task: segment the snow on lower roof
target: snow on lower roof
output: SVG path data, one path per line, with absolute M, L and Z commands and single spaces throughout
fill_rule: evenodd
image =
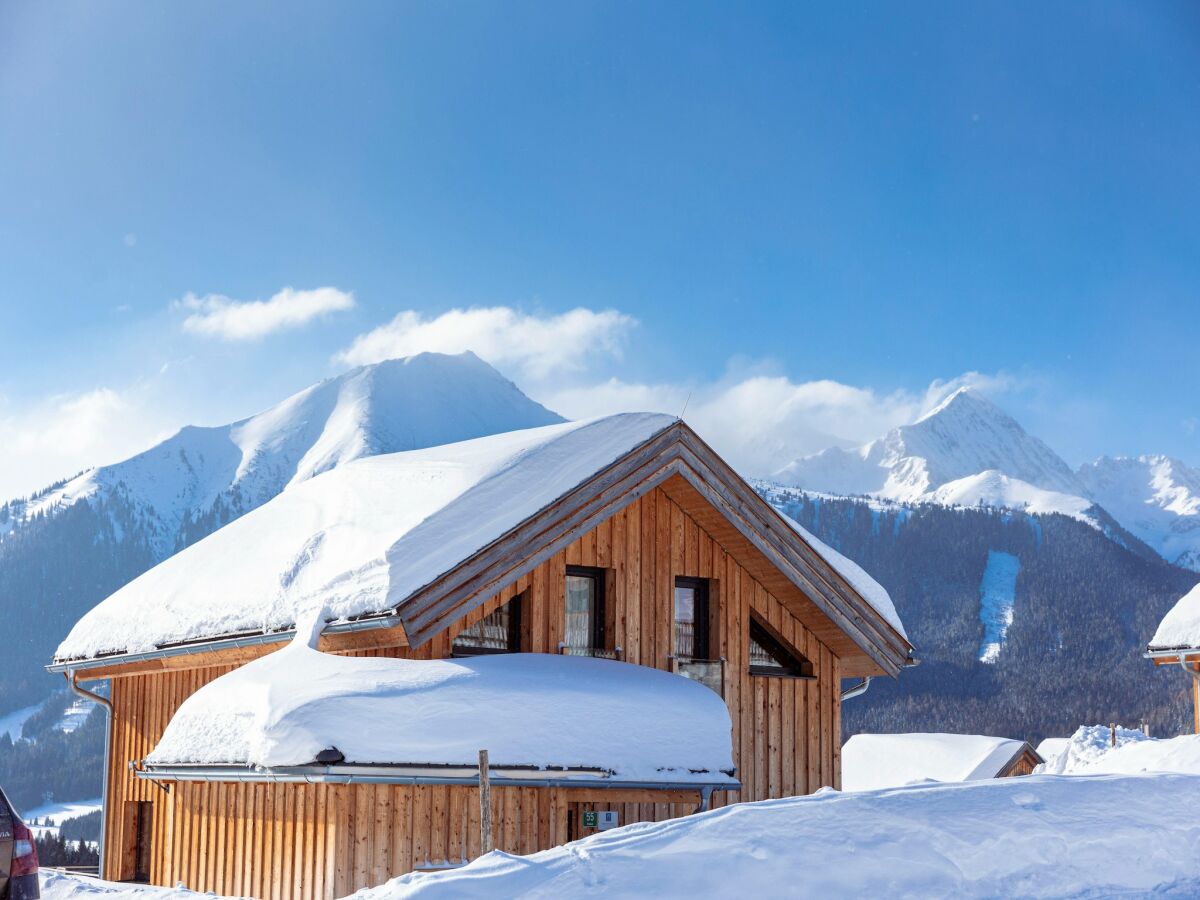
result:
M 908 640 L 903 624 L 887 591 L 878 582 L 856 563 L 817 538 L 797 522 L 784 514 L 780 513 L 787 523 L 823 558 L 903 637 Z
M 1161 621 L 1147 648 L 1151 651 L 1162 650 L 1189 650 L 1200 649 L 1200 584 L 1197 584 L 1177 602 Z
M 499 654 L 462 659 L 424 660 L 344 657 L 318 652 L 298 636 L 286 647 L 217 678 L 188 698 L 175 714 L 146 763 L 156 766 L 219 765 L 266 767 L 298 766 L 312 763 L 320 751 L 336 746 L 348 765 L 477 766 L 478 750 L 487 749 L 493 767 L 579 768 L 605 770 L 613 780 L 729 784 L 732 779 L 731 720 L 723 699 L 704 685 L 674 674 L 617 661 L 546 654 Z
M 1023 747 L 1023 741 L 1000 737 L 937 733 L 911 733 L 907 734 L 856 734 L 847 741 L 842 748 L 843 790 L 858 791 L 895 787 L 922 781 L 954 782 L 992 778 Z
M 662 414 L 632 413 L 522 430 L 432 448 L 360 459 L 287 489 L 271 501 L 171 557 L 108 597 L 79 621 L 55 653 L 58 661 L 148 651 L 163 645 L 241 633 L 289 629 L 305 611 L 324 606 L 337 620 L 387 610 L 675 422 L 675 418 Z

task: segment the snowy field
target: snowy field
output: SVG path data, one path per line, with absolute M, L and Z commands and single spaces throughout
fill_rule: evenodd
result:
M 401 898 L 616 897 L 714 897 L 775 896 L 788 884 L 805 896 L 1097 898 L 1115 896 L 1194 897 L 1200 895 L 1200 820 L 1183 812 L 1200 806 L 1200 776 L 1176 774 L 1077 777 L 1041 776 L 952 784 L 926 784 L 854 794 L 825 790 L 813 796 L 744 804 L 662 823 L 630 825 L 526 857 L 495 852 L 462 868 L 445 872 L 407 875 L 355 895 L 355 900 L 397 900 Z M 197 896 L 176 890 L 152 891 L 92 883 L 48 873 L 43 879 L 45 900 L 120 900 L 124 898 L 180 900 Z
M 52 835 L 57 836 L 60 827 L 64 821 L 83 816 L 101 809 L 101 800 L 97 798 L 91 800 L 67 802 L 53 802 L 31 809 L 21 811 L 22 817 L 36 836 Z M 32 825 L 35 821 L 40 823 L 49 819 L 50 825 Z

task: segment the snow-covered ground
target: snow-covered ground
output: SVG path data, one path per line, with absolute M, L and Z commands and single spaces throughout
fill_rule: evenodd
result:
M 213 898 L 213 894 L 198 893 L 181 888 L 163 888 L 126 884 L 66 874 L 50 869 L 41 869 L 40 880 L 42 900 L 195 900 L 199 898 Z
M 1164 815 L 1165 810 L 1186 810 L 1200 803 L 1200 778 L 1189 774 L 1071 778 L 1036 776 L 956 784 L 924 785 L 862 793 L 822 792 L 813 796 L 738 805 L 663 823 L 630 825 L 524 858 L 495 852 L 462 868 L 441 873 L 410 874 L 356 895 L 357 900 L 397 900 L 413 897 L 490 898 L 502 897 L 748 897 L 787 894 L 815 897 L 1083 897 L 1134 896 L 1193 897 L 1200 895 L 1200 820 L 1188 815 Z
M 22 818 L 37 836 L 50 835 L 57 835 L 59 829 L 64 821 L 82 816 L 101 809 L 101 798 L 91 800 L 67 802 L 53 802 L 28 810 L 21 810 Z M 36 822 L 41 823 L 49 819 L 50 825 L 32 824 Z
M 1163 814 L 1200 805 L 1200 776 L 1177 774 L 1072 777 L 1038 776 L 949 784 L 928 784 L 860 793 L 821 792 L 813 796 L 742 804 L 667 822 L 633 824 L 526 857 L 495 852 L 455 871 L 406 875 L 355 895 L 356 900 L 395 900 L 412 897 L 489 898 L 512 897 L 687 897 L 774 896 L 784 893 L 814 897 L 1013 897 L 1093 898 L 1115 896 L 1194 897 L 1200 895 L 1200 820 L 1193 816 Z M 43 900 L 190 900 L 198 895 L 177 889 L 137 888 L 43 872 Z
M 996 663 L 1005 643 L 1007 632 L 1012 623 L 1017 578 L 1020 570 L 1020 560 L 1009 552 L 989 551 L 987 564 L 982 578 L 980 590 L 980 619 L 984 629 L 979 658 L 982 663 Z

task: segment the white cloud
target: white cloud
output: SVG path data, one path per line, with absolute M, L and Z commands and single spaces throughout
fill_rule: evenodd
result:
M 625 339 L 637 320 L 614 310 L 594 311 L 583 307 L 553 316 L 530 315 L 506 306 L 452 310 L 428 319 L 413 309 L 400 312 L 390 322 L 357 337 L 350 346 L 334 356 L 336 363 L 358 365 L 429 351 L 456 353 L 469 349 L 500 368 L 512 368 L 531 379 L 542 379 L 556 373 L 584 371 L 599 358 L 619 358 Z
M 93 466 L 118 460 L 146 448 L 163 435 L 164 424 L 146 411 L 137 399 L 106 386 L 79 393 L 53 396 L 22 410 L 0 411 L 0 431 L 6 438 L 0 445 L 0 501 L 32 492 L 68 475 Z
M 853 446 L 871 441 L 891 428 L 914 421 L 959 387 L 971 385 L 994 394 L 1012 388 L 1011 378 L 970 373 L 945 381 L 937 380 L 922 391 L 896 391 L 885 393 L 828 380 L 794 382 L 783 376 L 750 373 L 710 383 L 684 384 L 637 384 L 611 379 L 594 384 L 535 392 L 535 398 L 568 418 L 581 418 L 633 410 L 659 411 L 677 415 L 686 407 L 685 420 L 738 470 L 749 477 L 770 475 L 799 456 L 814 453 L 834 445 Z
M 275 332 L 297 328 L 328 314 L 353 308 L 355 304 L 353 294 L 329 286 L 310 290 L 296 290 L 289 287 L 283 289 L 267 300 L 239 301 L 220 295 L 211 294 L 200 297 L 190 293 L 172 305 L 176 308 L 190 311 L 183 321 L 182 326 L 188 332 L 229 341 L 257 340 Z

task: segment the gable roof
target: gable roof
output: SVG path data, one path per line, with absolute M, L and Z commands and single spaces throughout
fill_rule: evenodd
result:
M 846 741 L 842 749 L 843 789 L 849 791 L 871 790 L 899 786 L 922 781 L 958 782 L 994 778 L 1003 774 L 1018 757 L 1027 751 L 1035 756 L 1037 762 L 1043 761 L 1026 741 L 990 736 L 937 733 L 909 733 L 905 734 L 856 734 Z
M 131 657 L 200 650 L 232 635 L 267 635 L 263 640 L 285 640 L 301 613 L 320 605 L 342 624 L 365 617 L 403 626 L 409 644 L 417 646 L 635 498 L 660 485 L 728 546 L 760 559 L 766 586 L 826 621 L 824 641 L 836 650 L 867 655 L 883 670 L 895 675 L 911 650 L 888 597 L 862 570 L 786 522 L 683 423 L 665 415 L 635 413 L 506 433 L 451 445 L 357 460 L 297 486 L 135 579 L 85 615 L 58 648 L 54 670 L 85 667 L 78 661 L 105 659 L 117 665 Z

